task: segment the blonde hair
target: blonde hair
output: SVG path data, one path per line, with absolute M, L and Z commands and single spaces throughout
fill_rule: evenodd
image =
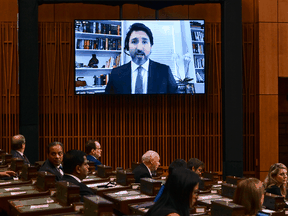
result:
M 246 211 L 245 214 L 248 215 L 253 215 L 257 214 L 258 211 L 262 209 L 262 202 L 261 204 L 262 197 L 264 193 L 264 188 L 261 181 L 255 178 L 250 178 L 242 180 L 238 183 L 234 196 L 233 202 L 240 205 L 244 206 Z
M 267 176 L 264 181 L 264 183 L 265 189 L 269 188 L 274 185 L 277 185 L 278 183 L 278 182 L 275 178 L 281 169 L 286 169 L 287 172 L 287 168 L 284 164 L 280 163 L 276 163 L 272 165 L 271 165 Z M 286 184 L 281 184 L 279 187 L 282 195 L 286 196 Z

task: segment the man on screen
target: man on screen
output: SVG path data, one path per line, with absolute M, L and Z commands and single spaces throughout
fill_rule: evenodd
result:
M 155 94 L 176 93 L 178 88 L 176 82 L 168 65 L 161 64 L 150 59 L 149 57 L 151 53 L 153 44 L 154 44 L 152 32 L 148 27 L 141 23 L 134 23 L 126 34 L 124 52 L 131 57 L 132 61 L 119 67 L 113 69 L 110 74 L 108 83 L 105 92 L 109 94 Z M 127 50 L 130 54 L 126 53 Z

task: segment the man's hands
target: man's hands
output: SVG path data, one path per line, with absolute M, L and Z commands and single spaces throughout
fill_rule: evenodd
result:
M 5 176 L 9 176 L 7 177 L 12 176 L 16 176 L 16 173 L 13 171 L 2 171 L 4 172 L 0 172 L 0 176 L 4 177 Z

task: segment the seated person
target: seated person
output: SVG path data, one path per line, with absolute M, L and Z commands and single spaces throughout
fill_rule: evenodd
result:
M 173 170 L 169 175 L 162 195 L 158 201 L 153 205 L 145 215 L 148 216 L 189 216 L 189 209 L 194 205 L 197 200 L 198 196 L 199 176 L 194 172 L 186 168 L 180 167 Z
M 87 160 L 88 160 L 95 163 L 95 169 L 96 171 L 98 167 L 97 166 L 102 164 L 99 160 L 99 159 L 101 156 L 102 151 L 100 143 L 96 140 L 88 140 L 85 145 L 85 151 L 87 155 Z
M 48 158 L 40 168 L 39 171 L 46 171 L 51 173 L 55 175 L 56 182 L 57 181 L 59 181 L 62 177 L 64 174 L 63 170 L 62 169 L 63 153 L 63 144 L 60 142 L 53 142 L 49 144 L 47 149 L 48 151 Z
M 286 192 L 287 176 L 287 168 L 284 164 L 280 163 L 276 163 L 272 165 L 271 166 L 267 176 L 264 181 L 264 184 L 266 192 L 269 193 L 281 196 L 286 196 Z
M 152 172 L 157 170 L 160 164 L 160 157 L 158 153 L 154 151 L 150 150 L 149 149 L 142 157 L 142 163 L 139 165 L 132 171 L 134 175 L 135 181 L 135 183 L 140 183 L 140 179 L 143 178 L 152 178 Z
M 238 183 L 234 196 L 233 202 L 240 205 L 244 206 L 246 211 L 245 214 L 250 216 L 255 215 L 262 209 L 262 205 L 264 200 L 264 188 L 261 181 L 255 178 L 250 178 L 242 180 Z
M 23 159 L 24 164 L 30 164 L 29 160 L 28 159 L 24 154 L 25 149 L 26 145 L 26 141 L 24 136 L 20 134 L 19 134 L 12 137 L 11 148 L 11 152 L 12 158 L 18 158 Z
M 191 158 L 187 163 L 187 168 L 190 169 L 200 176 L 202 175 L 204 167 L 205 167 L 205 164 L 200 160 L 196 158 Z
M 177 159 L 173 161 L 169 166 L 168 171 L 168 175 L 170 175 L 175 168 L 177 168 L 182 167 L 187 168 L 187 164 L 185 160 L 181 159 Z M 154 202 L 158 201 L 162 194 L 165 187 L 165 185 L 164 183 L 161 187 L 154 200 Z
M 94 192 L 88 187 L 83 183 L 81 181 L 86 178 L 89 170 L 89 166 L 87 163 L 86 155 L 83 151 L 77 150 L 71 150 L 64 154 L 63 159 L 63 166 L 64 174 L 61 180 L 61 181 L 65 181 L 76 184 L 80 187 L 80 190 L 81 202 L 83 202 L 83 196 L 86 195 L 94 195 Z

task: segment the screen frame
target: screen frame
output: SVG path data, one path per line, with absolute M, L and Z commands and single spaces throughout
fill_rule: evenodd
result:
M 209 80 L 207 78 L 207 74 L 208 70 L 207 68 L 208 64 L 207 59 L 207 55 L 206 28 L 206 20 L 204 19 L 191 19 L 193 18 L 187 19 L 165 19 L 161 20 L 155 19 L 121 19 L 117 20 L 105 19 L 93 19 L 95 18 L 87 19 L 76 19 L 75 17 L 73 25 L 74 29 L 73 34 L 73 39 L 74 61 L 75 65 L 76 63 L 76 30 L 75 32 L 76 25 L 76 21 L 87 21 L 104 22 L 108 23 L 117 22 L 143 22 L 143 23 L 148 22 L 159 22 L 164 21 L 162 22 L 169 21 L 173 22 L 178 21 L 197 21 L 204 22 L 204 24 L 202 24 L 200 29 L 204 29 L 204 42 L 203 40 L 204 48 L 203 47 L 204 55 L 204 69 L 203 67 L 204 75 L 204 83 L 203 92 L 198 92 L 200 93 L 195 92 L 195 85 L 196 81 L 191 83 L 193 83 L 193 92 L 187 93 L 188 92 L 182 93 L 183 92 L 171 93 L 147 93 L 142 95 L 198 95 L 203 95 L 207 94 L 207 88 Z M 74 74 L 73 74 L 75 79 L 74 86 L 74 95 L 79 95 L 83 96 L 88 95 L 109 95 L 102 92 L 103 93 L 85 94 L 77 93 L 76 86 L 77 75 L 76 69 L 76 65 L 74 68 Z M 126 28 L 124 32 L 121 36 L 122 43 L 121 52 L 122 55 L 128 55 L 126 50 L 124 50 L 125 40 L 128 28 L 127 30 Z M 126 63 L 123 60 L 124 56 L 122 56 L 121 59 L 121 63 L 123 63 L 118 66 L 121 66 Z M 132 94 L 118 94 L 121 95 L 140 95 L 142 94 L 134 94 L 130 93 Z M 193 48 L 191 45 L 192 49 L 192 53 L 189 53 L 193 56 L 191 57 L 194 58 Z M 190 32 L 192 35 L 192 28 L 190 28 Z M 194 60 L 193 58 L 193 62 L 189 63 L 194 65 Z M 174 78 L 177 83 L 176 77 L 174 74 Z M 194 77 L 196 80 L 196 70 L 195 73 L 195 77 Z M 96 52 L 100 50 L 95 50 L 95 52 Z M 195 71 L 195 67 L 193 66 L 193 67 Z M 92 54 L 92 50 L 90 50 L 91 52 Z M 97 36 L 97 34 L 94 35 Z M 82 87 L 79 88 L 82 89 Z M 152 33 L 153 35 L 153 30 Z M 182 57 L 183 58 L 184 54 Z

